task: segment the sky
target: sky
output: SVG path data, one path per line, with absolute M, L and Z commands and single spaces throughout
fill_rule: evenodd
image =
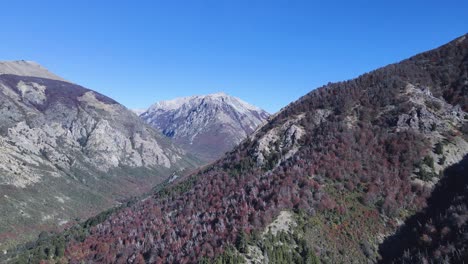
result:
M 157 101 L 183 96 L 198 95 L 224 91 L 273 113 L 312 90 L 329 82 L 342 81 L 444 44 L 468 32 L 468 1 L 408 1 L 372 1 L 220 0 L 89 1 L 12 1 L 0 0 L 2 25 L 0 29 L 0 60 L 30 60 L 35 61 L 68 80 L 104 94 L 131 108 L 145 108 Z

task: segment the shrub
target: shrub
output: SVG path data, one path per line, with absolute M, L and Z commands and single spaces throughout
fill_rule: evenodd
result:
M 439 155 L 443 154 L 443 147 L 442 142 L 441 144 L 440 142 L 436 144 L 435 147 L 435 153 Z
M 434 158 L 433 160 L 432 156 L 426 156 L 425 158 L 424 156 L 423 163 L 423 164 L 427 165 L 429 168 L 434 169 Z

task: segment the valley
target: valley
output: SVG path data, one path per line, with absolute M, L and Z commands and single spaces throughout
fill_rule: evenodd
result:
M 194 169 L 191 173 L 181 174 L 169 180 L 168 170 L 165 177 L 150 183 L 155 187 L 140 199 L 71 226 L 62 233 L 46 234 L 34 243 L 6 252 L 10 263 L 142 263 L 425 263 L 434 262 L 462 263 L 468 259 L 467 236 L 468 212 L 466 206 L 467 197 L 466 164 L 468 149 L 468 35 L 464 35 L 440 47 L 364 74 L 351 80 L 328 84 L 313 90 L 270 117 L 259 128 L 240 133 L 245 136 L 236 146 L 220 156 L 217 160 L 195 169 L 197 162 L 190 160 L 190 151 L 184 143 L 178 149 L 176 135 L 184 135 L 180 142 L 186 142 L 190 125 L 204 123 L 197 119 L 204 111 L 206 98 L 194 97 L 181 101 L 196 101 L 194 110 L 177 101 L 157 104 L 139 116 L 149 124 L 153 122 L 150 112 L 161 113 L 155 131 L 127 109 L 125 119 L 111 114 L 110 107 L 119 107 L 116 103 L 93 93 L 81 92 L 69 102 L 88 111 L 104 111 L 119 124 L 130 120 L 134 121 L 132 148 L 117 151 L 108 147 L 122 145 L 108 140 L 83 153 L 112 169 L 114 159 L 103 159 L 102 154 L 124 153 L 115 158 L 131 168 L 151 164 L 146 169 Z M 35 79 L 20 79 L 40 95 L 15 100 L 17 104 L 26 100 L 37 109 L 44 109 L 40 87 L 51 85 Z M 137 153 L 148 153 L 148 161 L 139 163 L 136 158 L 120 160 L 120 156 L 130 157 L 137 138 L 142 136 L 141 128 L 149 134 Z M 18 77 L 1 75 L 3 80 L 19 99 Z M 144 144 L 157 144 L 166 147 L 156 152 L 154 146 L 144 152 Z M 4 131 L 20 130 L 16 122 L 10 122 Z M 28 186 L 37 183 L 29 179 L 20 183 Z M 182 130 L 175 126 L 179 112 Z M 62 159 L 50 163 L 59 166 Z M 179 110 L 169 111 L 175 104 Z M 104 124 L 104 131 L 113 130 Z M 16 188 L 23 188 L 18 182 Z

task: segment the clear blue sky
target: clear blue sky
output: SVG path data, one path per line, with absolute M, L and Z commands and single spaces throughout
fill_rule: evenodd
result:
M 14 60 L 21 59 L 37 61 L 62 77 L 111 97 L 131 108 L 147 107 L 155 101 L 196 94 L 203 94 L 221 91 L 240 97 L 273 113 L 313 89 L 328 82 L 349 79 L 371 70 L 438 46 L 468 32 L 468 1 L 321 1 L 269 0 L 265 1 L 247 0 L 177 1 L 51 1 L 1 1 L 0 60 Z

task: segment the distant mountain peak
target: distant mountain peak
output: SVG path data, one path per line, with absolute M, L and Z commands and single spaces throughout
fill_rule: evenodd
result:
M 66 81 L 66 80 L 54 74 L 44 67 L 38 63 L 33 61 L 21 60 L 17 60 L 15 61 L 0 61 L 0 75 L 4 74 L 8 74 L 22 76 L 43 78 L 55 80 Z
M 146 115 L 152 112 L 159 110 L 175 110 L 185 105 L 186 107 L 191 104 L 198 103 L 202 101 L 213 104 L 216 103 L 228 104 L 236 106 L 241 111 L 243 107 L 245 110 L 256 111 L 265 111 L 258 107 L 248 103 L 244 101 L 237 97 L 232 96 L 224 92 L 219 92 L 205 95 L 199 95 L 184 97 L 180 97 L 173 99 L 169 100 L 159 101 L 151 106 L 143 115 Z
M 141 118 L 154 127 L 186 148 L 190 151 L 200 155 L 206 160 L 211 160 L 218 157 L 239 143 L 249 135 L 268 118 L 269 114 L 265 111 L 238 98 L 222 92 L 217 93 L 177 98 L 165 101 L 160 101 L 151 106 L 148 110 L 140 115 Z

